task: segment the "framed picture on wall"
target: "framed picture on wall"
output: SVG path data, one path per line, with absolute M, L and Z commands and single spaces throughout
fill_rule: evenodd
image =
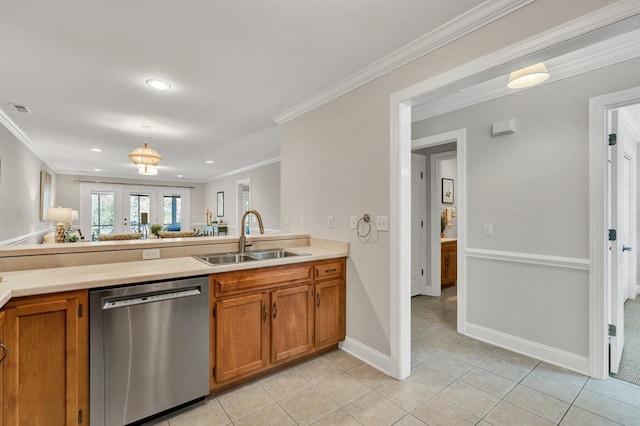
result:
M 45 170 L 41 170 L 41 175 L 40 198 L 40 220 L 44 221 L 46 218 L 47 211 L 51 205 L 52 179 L 51 175 Z
M 442 178 L 442 204 L 454 204 L 454 180 L 452 179 Z
M 217 212 L 216 216 L 219 217 L 224 217 L 224 192 L 220 191 L 222 192 L 217 192 Z

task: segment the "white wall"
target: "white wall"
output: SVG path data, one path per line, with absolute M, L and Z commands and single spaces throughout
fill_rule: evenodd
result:
M 42 241 L 41 234 L 51 227 L 50 223 L 40 220 L 40 170 L 46 170 L 52 175 L 52 205 L 57 205 L 58 200 L 56 194 L 56 174 L 10 132 L 4 126 L 0 125 L 0 225 L 0 244 L 17 243 L 36 243 Z
M 237 230 L 237 224 L 240 218 L 237 206 L 237 181 L 247 179 L 251 179 L 251 206 L 260 213 L 264 223 L 265 232 L 280 232 L 280 162 L 274 163 L 239 173 L 209 182 L 205 186 L 204 206 L 201 212 L 203 219 L 207 208 L 215 214 L 216 210 L 216 194 L 220 191 L 224 191 L 224 221 L 230 225 L 229 233 L 238 235 Z M 257 229 L 257 224 L 252 220 L 252 228 Z
M 518 11 L 332 101 L 283 125 L 282 134 L 282 214 L 291 216 L 291 225 L 281 227 L 288 232 L 308 232 L 317 237 L 349 241 L 350 255 L 347 267 L 347 337 L 382 360 L 390 354 L 389 330 L 390 326 L 390 242 L 388 233 L 376 233 L 370 241 L 362 241 L 349 227 L 349 216 L 367 213 L 373 216 L 389 214 L 390 190 L 389 142 L 390 138 L 390 95 L 411 85 L 524 39 L 602 6 L 603 2 L 570 0 L 558 9 L 556 1 L 539 0 Z M 327 215 L 335 215 L 335 228 L 327 228 Z M 305 215 L 305 225 L 299 225 L 298 216 Z

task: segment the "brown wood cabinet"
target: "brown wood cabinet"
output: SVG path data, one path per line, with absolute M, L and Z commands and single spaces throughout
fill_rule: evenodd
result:
M 18 298 L 10 301 L 3 309 L 5 317 L 5 336 L 4 343 L 7 348 L 7 356 L 3 362 L 5 370 L 4 391 L 5 425 L 68 425 L 88 422 L 88 317 L 87 308 L 88 292 L 84 290 L 40 296 Z
M 210 386 L 212 391 L 274 368 L 292 360 L 300 358 L 344 340 L 345 332 L 345 259 L 326 262 L 313 262 L 216 274 L 211 275 L 211 294 L 213 310 L 211 320 L 211 355 L 210 360 L 212 371 Z
M 452 241 L 446 241 L 441 243 L 441 285 L 446 286 L 455 284 L 457 280 L 457 239 Z

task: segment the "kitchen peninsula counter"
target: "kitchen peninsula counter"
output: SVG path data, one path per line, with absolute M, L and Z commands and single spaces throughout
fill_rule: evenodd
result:
M 84 289 L 194 276 L 307 262 L 348 256 L 348 243 L 343 242 L 286 236 L 278 234 L 275 238 L 269 235 L 252 237 L 249 241 L 253 241 L 260 250 L 282 247 L 302 255 L 283 258 L 211 266 L 189 255 L 159 259 L 45 268 L 13 271 L 0 273 L 3 278 L 0 282 L 0 308 L 12 298 Z M 237 237 L 224 237 L 215 244 L 209 244 L 207 248 L 200 248 L 197 254 L 218 253 L 230 251 L 229 244 L 237 243 Z M 126 249 L 132 247 L 121 243 L 117 243 Z M 176 239 L 178 243 L 186 243 L 181 239 Z M 289 244 L 292 238 L 297 244 Z M 300 241 L 306 241 L 306 245 L 300 245 Z M 65 251 L 71 248 L 59 247 Z M 43 253 L 33 253 L 34 257 Z M 85 244 L 77 245 L 83 249 Z M 36 246 L 35 251 L 43 249 Z M 26 254 L 27 250 L 21 253 Z

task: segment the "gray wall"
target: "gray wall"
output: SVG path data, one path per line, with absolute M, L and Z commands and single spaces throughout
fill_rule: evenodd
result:
M 56 174 L 19 140 L 3 126 L 0 125 L 0 222 L 0 244 L 6 243 L 19 238 L 21 243 L 41 242 L 40 232 L 51 228 L 51 224 L 40 220 L 39 216 L 40 206 L 40 170 L 46 170 L 52 175 L 52 205 L 57 205 L 58 201 L 56 194 Z M 27 237 L 32 234 L 36 235 L 32 240 Z
M 467 128 L 467 249 L 493 250 L 509 254 L 539 255 L 584 260 L 589 258 L 588 153 L 588 98 L 640 85 L 640 58 L 584 74 L 536 87 L 464 109 L 414 123 L 412 135 L 419 137 L 460 128 Z M 522 338 L 588 358 L 588 272 L 501 263 L 494 260 L 470 259 L 467 271 L 468 305 L 468 321 L 476 325 Z M 516 119 L 516 133 L 491 137 L 491 123 L 511 118 Z M 493 223 L 493 236 L 483 236 L 483 223 Z
M 280 228 L 280 161 L 267 165 L 212 181 L 206 184 L 204 190 L 204 207 L 202 211 L 203 216 L 206 209 L 216 212 L 216 194 L 220 191 L 224 191 L 224 221 L 230 225 L 229 234 L 237 234 L 237 224 L 240 219 L 237 206 L 237 181 L 245 179 L 251 179 L 251 206 L 260 213 L 266 232 L 278 232 Z M 252 228 L 257 229 L 257 223 L 252 223 Z
M 350 256 L 347 267 L 347 337 L 379 359 L 390 356 L 390 294 L 392 286 L 390 279 L 390 234 L 383 232 L 375 233 L 371 239 L 363 241 L 349 228 L 349 216 L 367 213 L 373 216 L 390 214 L 390 95 L 417 83 L 551 28 L 604 5 L 576 0 L 564 2 L 561 9 L 551 0 L 539 0 L 499 20 L 329 102 L 283 125 L 282 134 L 282 215 L 291 214 L 291 224 L 282 226 L 284 232 L 307 232 L 317 237 L 348 241 L 350 245 Z M 471 153 L 478 158 L 469 167 L 481 168 L 482 152 Z M 327 215 L 335 215 L 335 228 L 327 228 Z M 296 218 L 305 214 L 305 225 L 300 225 Z M 563 251 L 576 251 L 565 247 Z M 578 153 L 583 159 L 587 154 Z M 585 177 L 586 169 L 579 176 Z

